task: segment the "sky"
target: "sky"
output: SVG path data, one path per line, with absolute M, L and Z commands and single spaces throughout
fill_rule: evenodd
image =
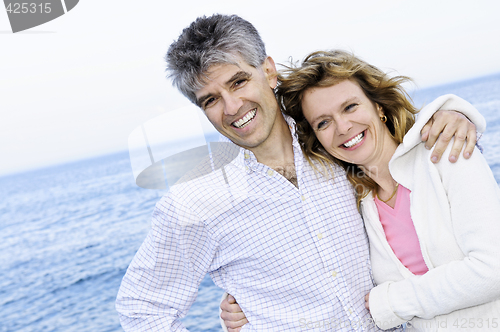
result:
M 115 152 L 127 150 L 128 136 L 146 121 L 191 104 L 172 87 L 165 74 L 164 56 L 171 42 L 197 17 L 214 13 L 237 14 L 255 25 L 265 42 L 268 55 L 281 64 L 300 60 L 311 51 L 338 48 L 354 52 L 358 56 L 386 71 L 412 77 L 419 89 L 500 72 L 500 0 L 425 0 L 413 1 L 393 0 L 305 1 L 283 0 L 224 1 L 220 0 L 182 1 L 176 5 L 164 0 L 80 0 L 76 7 L 61 17 L 23 32 L 12 34 L 6 11 L 0 8 L 0 176 Z M 190 122 L 179 120 L 178 131 L 190 131 Z

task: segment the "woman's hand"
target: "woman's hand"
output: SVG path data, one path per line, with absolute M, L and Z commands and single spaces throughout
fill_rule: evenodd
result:
M 369 292 L 366 296 L 365 294 L 365 307 L 368 311 L 370 310 L 369 307 Z
M 228 294 L 228 297 L 222 301 L 220 307 L 222 311 L 220 315 L 226 326 L 229 332 L 236 332 L 240 331 L 242 326 L 249 322 L 233 296 Z

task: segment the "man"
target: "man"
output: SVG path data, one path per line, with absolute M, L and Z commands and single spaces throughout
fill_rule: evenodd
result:
M 272 92 L 277 83 L 277 72 L 272 58 L 268 57 L 259 34 L 250 23 L 236 16 L 216 15 L 194 21 L 170 47 L 166 57 L 173 84 L 189 99 L 201 107 L 214 127 L 232 142 L 214 152 L 214 159 L 229 157 L 217 167 L 209 163 L 200 166 L 198 175 L 174 187 L 156 204 L 150 233 L 134 258 L 123 280 L 117 300 L 122 326 L 127 331 L 154 331 L 185 330 L 180 321 L 196 298 L 199 284 L 208 272 L 216 284 L 237 298 L 250 323 L 246 327 L 261 331 L 290 331 L 308 329 L 346 331 L 367 331 L 376 330 L 364 305 L 364 296 L 373 286 L 370 270 L 368 244 L 362 221 L 356 207 L 353 190 L 340 167 L 335 169 L 335 179 L 324 179 L 304 159 L 294 133 L 294 121 L 283 116 Z M 437 117 L 432 129 L 425 129 L 431 145 L 444 127 L 443 137 L 449 140 L 457 127 L 457 138 L 452 157 L 457 158 L 466 137 L 468 141 L 465 153 L 471 153 L 475 140 L 475 128 L 462 116 L 449 112 Z M 447 144 L 446 140 L 434 149 L 438 156 Z M 442 123 L 461 117 L 457 125 L 446 125 Z

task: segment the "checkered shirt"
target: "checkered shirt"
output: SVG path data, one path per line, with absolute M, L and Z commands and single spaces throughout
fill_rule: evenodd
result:
M 152 217 L 152 228 L 130 265 L 121 285 L 116 304 L 124 331 L 186 331 L 179 319 L 185 316 L 196 297 L 200 283 L 207 272 L 218 286 L 235 297 L 250 321 L 241 331 L 377 331 L 364 304 L 364 297 L 373 286 L 369 257 L 368 242 L 362 220 L 356 206 L 353 189 L 347 180 L 344 171 L 335 166 L 333 178 L 328 179 L 314 170 L 304 158 L 294 133 L 292 119 L 287 119 L 292 131 L 294 156 L 298 182 L 298 188 L 272 169 L 258 162 L 252 153 L 229 142 L 214 152 L 212 159 L 199 167 L 166 194 L 157 204 Z M 231 155 L 226 162 L 216 155 Z

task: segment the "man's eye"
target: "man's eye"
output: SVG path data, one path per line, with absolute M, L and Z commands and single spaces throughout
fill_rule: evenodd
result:
M 203 108 L 205 108 L 209 107 L 213 104 L 215 103 L 216 99 L 217 98 L 212 97 L 208 99 L 204 102 Z
M 242 80 L 238 80 L 234 83 L 234 87 L 237 88 L 238 88 L 244 85 L 247 81 L 246 79 L 240 79 Z

